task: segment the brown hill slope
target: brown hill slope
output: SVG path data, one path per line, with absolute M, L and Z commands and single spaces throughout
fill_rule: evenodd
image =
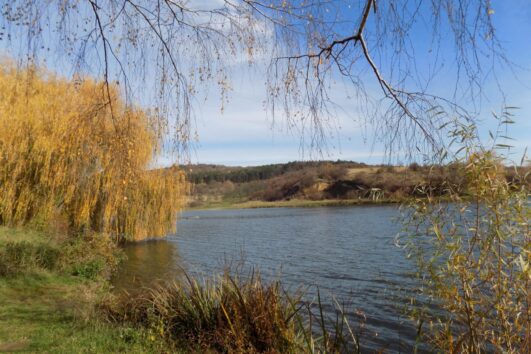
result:
M 242 206 L 293 206 L 308 205 L 349 204 L 373 202 L 393 202 L 402 201 L 409 197 L 422 196 L 428 190 L 431 195 L 445 197 L 450 187 L 466 195 L 465 177 L 458 165 L 434 166 L 421 166 L 414 163 L 407 166 L 369 165 L 348 161 L 313 161 L 311 162 L 296 162 L 250 167 L 233 167 L 218 165 L 191 165 L 185 169 L 193 186 L 188 206 L 194 208 Z M 514 168 L 506 167 L 506 176 L 509 182 L 514 178 Z

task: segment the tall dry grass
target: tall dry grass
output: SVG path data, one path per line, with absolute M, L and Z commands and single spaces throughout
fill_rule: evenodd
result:
M 183 173 L 176 168 L 148 171 L 148 166 L 159 146 L 152 118 L 148 111 L 127 105 L 121 98 L 117 87 L 112 86 L 110 98 L 104 94 L 103 84 L 90 80 L 74 82 L 35 68 L 19 69 L 5 62 L 0 74 L 0 223 L 8 225 L 22 225 L 35 220 L 47 223 L 59 220 L 72 232 L 100 232 L 109 234 L 118 239 L 136 239 L 164 235 L 174 229 L 177 213 L 181 207 L 186 185 Z
M 135 294 L 125 293 L 119 296 L 109 298 L 99 306 L 100 311 L 109 321 L 133 326 L 148 332 L 151 341 L 163 341 L 173 350 L 180 352 L 244 353 L 360 353 L 360 327 L 351 327 L 342 308 L 337 304 L 335 317 L 331 319 L 325 315 L 318 291 L 317 303 L 301 301 L 301 296 L 291 296 L 286 293 L 279 282 L 264 282 L 258 273 L 253 273 L 249 276 L 231 275 L 227 272 L 223 275 L 202 281 L 189 276 L 169 283 L 163 283 L 150 289 L 141 289 Z

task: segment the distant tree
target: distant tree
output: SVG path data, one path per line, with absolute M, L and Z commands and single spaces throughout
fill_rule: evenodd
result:
M 414 162 L 410 164 L 409 164 L 408 168 L 410 168 L 408 169 L 415 172 L 418 171 L 421 167 L 418 163 Z

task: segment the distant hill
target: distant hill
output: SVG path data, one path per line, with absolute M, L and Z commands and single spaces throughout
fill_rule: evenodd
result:
M 402 201 L 406 198 L 423 195 L 428 189 L 431 195 L 444 196 L 450 188 L 462 194 L 466 194 L 465 178 L 457 165 L 437 166 L 421 166 L 415 163 L 405 166 L 373 165 L 341 160 L 329 161 L 294 162 L 248 167 L 237 167 L 218 165 L 190 165 L 185 168 L 189 181 L 193 182 L 192 191 L 188 205 L 195 208 L 242 206 L 262 206 L 320 204 L 354 204 L 360 202 L 391 202 Z M 506 177 L 510 182 L 514 175 L 514 168 L 506 168 Z
M 215 165 L 201 164 L 188 166 L 189 180 L 195 184 L 230 181 L 234 183 L 246 183 L 259 180 L 264 180 L 299 171 L 324 167 L 329 168 L 363 168 L 368 166 L 366 164 L 349 161 L 339 161 L 316 161 L 302 162 L 298 161 L 279 164 L 275 164 L 247 167 L 233 167 L 221 165 Z

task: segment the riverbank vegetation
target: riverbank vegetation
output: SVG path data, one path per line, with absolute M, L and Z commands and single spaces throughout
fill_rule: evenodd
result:
M 248 167 L 232 167 L 216 165 L 193 165 L 185 168 L 188 178 L 192 183 L 191 193 L 187 204 L 189 208 L 238 208 L 283 207 L 341 206 L 365 204 L 400 203 L 426 196 L 428 190 L 430 196 L 444 200 L 448 200 L 456 193 L 465 198 L 470 195 L 464 171 L 464 165 L 459 163 L 432 165 L 420 165 L 414 162 L 406 166 L 370 165 L 348 161 L 311 161 Z M 529 166 L 504 167 L 504 175 L 508 183 L 516 183 L 515 179 L 526 174 Z M 531 179 L 527 178 L 526 183 L 531 183 Z M 451 191 L 447 185 L 453 186 Z
M 103 306 L 105 315 L 114 323 L 132 325 L 147 331 L 153 337 L 164 342 L 173 350 L 189 352 L 256 353 L 272 352 L 279 353 L 321 353 L 360 352 L 360 326 L 350 327 L 344 309 L 338 304 L 334 307 L 337 314 L 334 319 L 327 317 L 323 312 L 323 305 L 318 293 L 316 303 L 302 302 L 300 295 L 286 293 L 279 281 L 265 283 L 256 271 L 242 276 L 227 270 L 223 275 L 199 281 L 188 276 L 181 280 L 159 285 L 133 296 L 126 294 Z
M 458 156 L 466 182 L 468 199 L 461 198 L 456 186 L 446 184 L 453 202 L 439 202 L 427 189 L 426 197 L 405 205 L 403 242 L 409 257 L 416 261 L 423 286 L 420 290 L 419 297 L 431 299 L 437 310 L 412 306 L 411 316 L 416 319 L 422 340 L 441 351 L 472 353 L 495 352 L 522 353 L 531 350 L 531 267 L 531 237 L 529 226 L 531 211 L 529 200 L 529 171 L 516 169 L 512 178 L 508 180 L 505 155 L 508 145 L 493 138 L 490 146 L 482 144 L 477 137 L 476 128 L 473 124 L 459 125 L 455 128 L 455 136 L 460 137 L 463 154 Z M 507 131 L 506 124 L 512 124 L 510 111 L 505 109 L 499 117 L 501 131 Z
M 79 239 L 75 241 L 63 234 L 54 234 L 29 228 L 10 228 L 1 226 L 0 234 L 0 352 L 52 352 L 56 353 L 133 352 L 157 352 L 157 343 L 147 340 L 138 329 L 121 325 L 107 323 L 95 312 L 95 304 L 108 295 L 109 288 L 107 278 L 117 264 L 121 254 L 114 244 L 106 239 Z
M 68 80 L 32 66 L 22 69 L 9 62 L 3 62 L 0 72 L 0 226 L 0 351 L 93 352 L 157 352 L 154 342 L 139 340 L 141 331 L 115 324 L 110 325 L 95 314 L 95 304 L 109 294 L 109 278 L 122 258 L 117 244 L 123 241 L 165 235 L 175 229 L 176 219 L 186 187 L 183 174 L 176 168 L 164 170 L 148 170 L 149 164 L 158 147 L 158 138 L 151 124 L 150 112 L 126 105 L 120 97 L 114 85 L 109 103 L 102 97 L 103 83 L 88 79 L 83 81 Z
M 18 351 L 72 353 L 115 352 L 155 353 L 160 352 L 330 352 L 359 351 L 359 328 L 349 326 L 342 308 L 337 305 L 338 317 L 331 321 L 320 312 L 321 300 L 314 304 L 304 303 L 295 295 L 286 293 L 279 282 L 264 283 L 257 273 L 242 277 L 229 274 L 201 281 L 189 277 L 139 290 L 135 294 L 111 293 L 108 278 L 121 256 L 120 251 L 110 239 L 81 239 L 74 243 L 63 235 L 29 229 L 0 227 L 0 352 Z

